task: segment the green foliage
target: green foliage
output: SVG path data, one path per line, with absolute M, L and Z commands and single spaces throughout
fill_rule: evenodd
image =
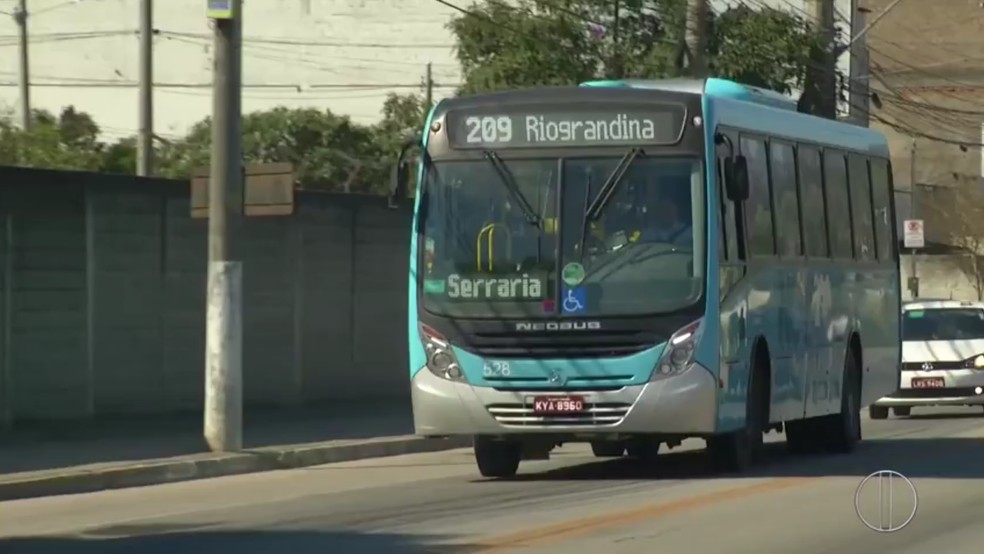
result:
M 103 169 L 103 154 L 107 146 L 98 140 L 99 128 L 88 114 L 76 111 L 73 106 L 64 108 L 58 117 L 44 110 L 36 110 L 32 115 L 32 130 L 28 133 L 13 124 L 9 116 L 0 120 L 0 164 L 61 169 L 99 171 Z
M 520 0 L 511 4 L 500 0 L 484 0 L 470 7 L 469 14 L 454 18 L 449 25 L 458 42 L 457 55 L 463 71 L 463 93 L 549 85 L 570 85 L 595 78 L 659 78 L 679 76 L 686 4 L 684 0 L 621 0 L 616 26 L 614 4 L 608 0 Z M 805 21 L 785 12 L 767 8 L 755 9 L 738 5 L 709 20 L 707 59 L 714 75 L 785 92 L 802 85 L 815 35 Z
M 326 110 L 277 108 L 246 114 L 242 122 L 244 163 L 289 162 L 294 164 L 300 188 L 355 192 L 385 193 L 388 185 L 388 170 L 402 137 L 419 130 L 425 118 L 424 98 L 416 94 L 400 95 L 389 95 L 384 105 L 382 122 L 374 126 L 359 125 L 346 116 L 341 116 Z M 133 174 L 136 166 L 136 140 L 132 136 L 113 143 L 99 141 L 100 129 L 89 115 L 69 106 L 57 117 L 45 111 L 36 111 L 31 131 L 25 132 L 14 124 L 10 114 L 0 117 L 0 164 L 33 167 L 82 170 Z M 195 169 L 208 167 L 210 162 L 211 120 L 207 118 L 195 125 L 183 139 L 158 145 L 155 150 L 155 173 L 164 177 L 188 178 Z
M 544 3 L 533 0 L 519 0 L 514 7 L 503 0 L 487 0 L 479 6 L 475 6 L 470 10 L 476 15 L 464 15 L 452 20 L 449 27 L 457 38 L 457 55 L 465 80 L 461 93 L 468 93 L 537 86 L 564 85 L 590 78 L 595 75 L 603 55 L 602 43 L 593 37 L 581 18 L 551 9 Z
M 789 94 L 792 88 L 802 88 L 811 59 L 811 49 L 818 44 L 819 37 L 804 19 L 786 12 L 769 8 L 753 9 L 746 6 L 738 6 L 723 13 L 712 22 L 713 30 L 710 48 L 710 62 L 717 75 L 750 85 L 763 87 Z

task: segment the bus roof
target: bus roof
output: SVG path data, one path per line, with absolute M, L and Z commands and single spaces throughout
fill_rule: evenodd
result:
M 795 101 L 775 91 L 755 87 L 724 79 L 708 78 L 704 79 L 660 79 L 654 80 L 636 79 L 591 81 L 582 83 L 581 87 L 596 88 L 648 90 L 690 93 L 704 97 L 706 110 L 704 115 L 709 126 L 722 125 L 794 140 L 822 143 L 885 158 L 889 156 L 887 141 L 881 133 L 864 127 L 799 112 Z
M 675 79 L 634 79 L 589 81 L 581 84 L 582 87 L 621 88 L 682 92 L 743 101 L 794 111 L 798 110 L 796 102 L 784 95 L 775 91 L 747 85 L 729 80 L 716 78 L 696 79 L 677 78 Z

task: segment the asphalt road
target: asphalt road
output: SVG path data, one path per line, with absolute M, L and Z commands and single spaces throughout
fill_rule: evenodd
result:
M 0 553 L 90 553 L 191 554 L 400 552 L 561 552 L 569 554 L 677 552 L 718 553 L 865 554 L 935 552 L 954 554 L 979 552 L 984 539 L 984 419 L 980 410 L 916 411 L 914 418 L 864 422 L 865 443 L 855 454 L 843 456 L 790 456 L 778 444 L 771 447 L 768 463 L 749 475 L 714 476 L 708 469 L 698 441 L 672 451 L 651 467 L 625 460 L 599 461 L 583 446 L 564 447 L 550 462 L 526 462 L 515 481 L 482 480 L 477 474 L 469 450 L 417 455 L 151 487 L 0 503 Z M 864 476 L 887 468 L 907 476 L 918 494 L 918 506 L 911 523 L 895 533 L 878 532 L 865 527 L 855 511 L 855 493 Z M 915 507 L 908 483 L 898 478 L 881 480 L 883 502 L 879 513 L 879 481 L 876 477 L 863 488 L 860 503 L 864 516 L 874 527 L 903 524 Z

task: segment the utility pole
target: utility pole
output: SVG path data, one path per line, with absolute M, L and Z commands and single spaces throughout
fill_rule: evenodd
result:
M 917 210 L 917 180 L 916 173 L 917 145 L 916 136 L 911 136 L 910 153 L 910 219 L 915 219 L 919 213 Z M 913 299 L 917 298 L 919 294 L 919 281 L 917 269 L 917 253 L 916 249 L 912 249 L 910 253 L 910 267 L 909 288 Z
M 19 0 L 19 4 L 17 9 L 14 14 L 14 18 L 19 30 L 19 82 L 21 106 L 22 127 L 25 131 L 29 131 L 32 127 L 32 123 L 30 93 L 28 39 L 28 31 L 27 24 L 28 14 L 26 4 L 26 0 Z
M 426 98 L 426 109 L 429 111 L 433 105 L 433 86 L 434 86 L 432 74 L 432 63 L 428 61 L 426 68 L 425 86 Z
M 819 36 L 819 43 L 813 50 L 799 107 L 801 111 L 836 120 L 837 95 L 836 90 L 836 56 L 834 50 L 834 40 L 835 36 L 833 0 L 809 0 L 810 7 L 807 11 L 811 18 L 812 23 Z
M 616 79 L 622 79 L 624 76 L 624 70 L 622 62 L 620 47 L 620 25 L 621 21 L 620 16 L 620 0 L 614 0 L 613 23 L 613 35 L 612 46 L 613 48 L 611 69 L 612 77 Z
M 141 0 L 140 11 L 140 28 L 139 117 L 139 132 L 137 146 L 138 153 L 136 170 L 139 176 L 151 176 L 152 172 L 153 150 L 153 6 L 153 0 Z
M 214 25 L 212 148 L 208 198 L 209 215 L 206 344 L 206 375 L 204 435 L 212 451 L 237 451 L 242 449 L 242 264 L 238 241 L 244 210 L 244 197 L 241 134 L 241 58 L 242 0 L 230 0 L 226 2 L 213 2 L 223 7 L 208 8 Z
M 685 45 L 684 67 L 690 76 L 698 78 L 703 78 L 707 76 L 708 69 L 706 59 L 707 17 L 708 11 L 707 0 L 687 0 L 684 41 Z
M 869 127 L 870 113 L 870 63 L 866 35 L 860 32 L 866 28 L 866 15 L 871 12 L 866 8 L 858 6 L 858 0 L 852 0 L 852 6 L 851 35 L 856 38 L 852 40 L 849 47 L 851 60 L 850 69 L 849 107 L 850 119 L 854 124 L 865 127 Z

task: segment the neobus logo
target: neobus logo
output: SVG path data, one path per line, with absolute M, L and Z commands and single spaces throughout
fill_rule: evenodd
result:
M 520 322 L 516 323 L 516 330 L 529 332 L 538 331 L 570 331 L 601 330 L 601 323 L 598 321 L 579 321 L 575 322 Z

